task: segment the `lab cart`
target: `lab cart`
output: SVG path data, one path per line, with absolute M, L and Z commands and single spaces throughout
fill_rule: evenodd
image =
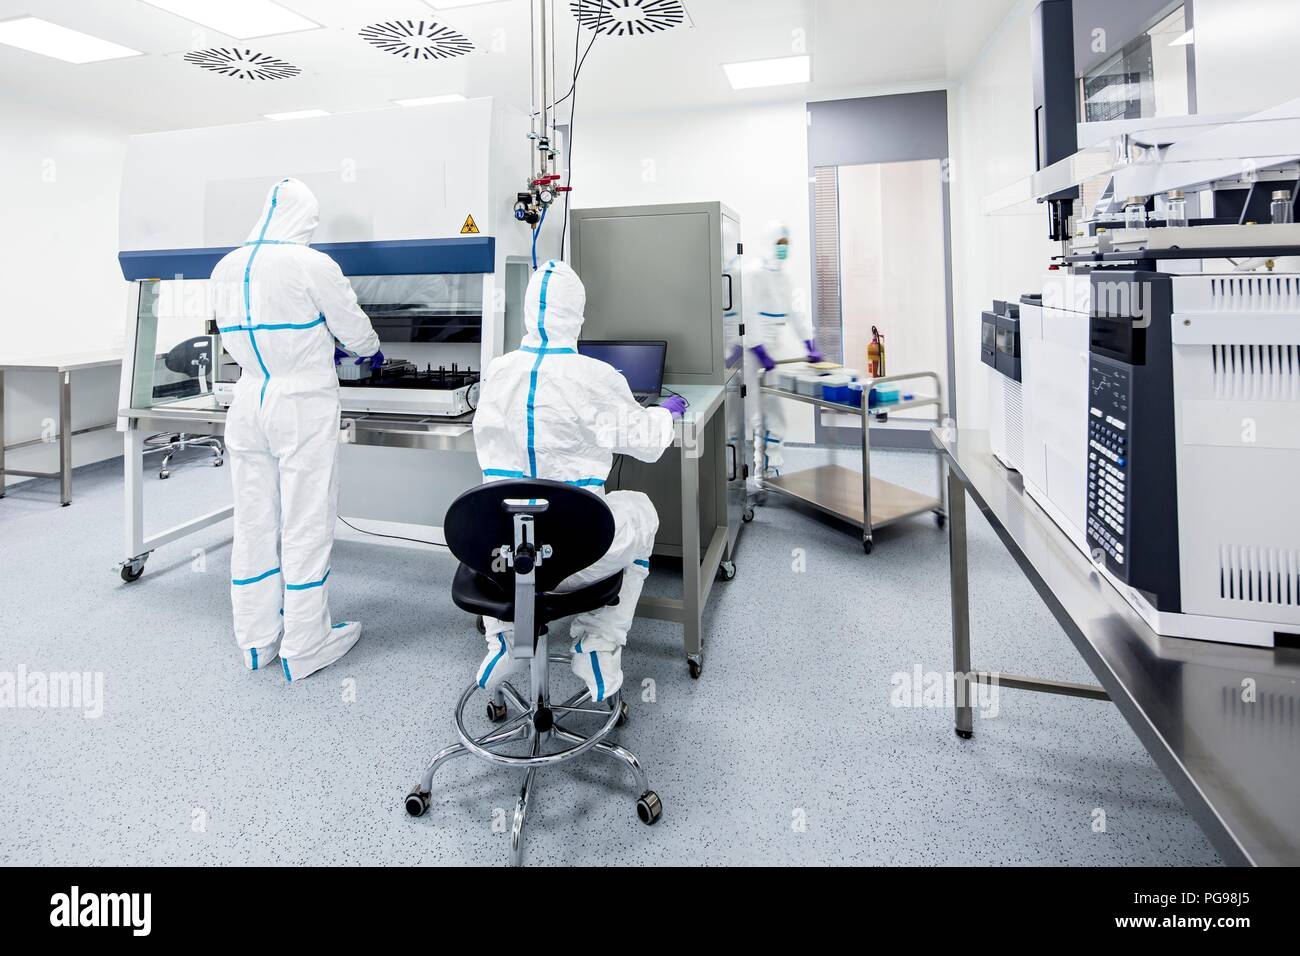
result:
M 911 409 L 932 407 L 936 424 L 942 421 L 945 406 L 939 377 L 936 372 L 927 371 L 862 380 L 862 405 L 858 406 L 795 392 L 769 383 L 777 381 L 770 372 L 763 375 L 760 392 L 843 414 L 856 415 L 861 419 L 862 473 L 835 463 L 816 466 L 769 478 L 759 475 L 759 491 L 786 495 L 862 529 L 862 544 L 865 553 L 872 554 L 874 529 L 930 512 L 938 525 L 943 528 L 946 518 L 943 490 L 942 455 L 936 455 L 939 497 L 930 496 L 872 476 L 870 459 L 871 445 L 870 431 L 873 421 L 886 421 L 889 414 Z M 871 388 L 900 382 L 925 382 L 933 389 L 929 394 L 916 393 L 909 397 L 867 408 Z

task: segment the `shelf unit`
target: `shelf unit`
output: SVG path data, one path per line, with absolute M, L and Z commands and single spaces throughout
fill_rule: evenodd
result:
M 811 405 L 838 413 L 857 415 L 862 421 L 862 473 L 836 464 L 821 465 L 770 478 L 760 475 L 758 481 L 760 490 L 786 495 L 862 529 L 863 552 L 871 554 L 874 529 L 930 512 L 941 528 L 947 519 L 943 497 L 942 455 L 936 455 L 940 496 L 933 497 L 872 476 L 870 461 L 872 421 L 903 410 L 932 407 L 936 424 L 941 423 L 945 408 L 941 382 L 936 372 L 927 371 L 862 380 L 864 405 L 872 387 L 905 381 L 926 380 L 932 384 L 933 393 L 868 408 L 847 405 L 760 383 L 760 393 Z

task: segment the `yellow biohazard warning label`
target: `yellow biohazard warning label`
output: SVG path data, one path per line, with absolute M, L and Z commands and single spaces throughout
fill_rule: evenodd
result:
M 480 231 L 471 213 L 467 217 L 460 231 L 461 235 L 470 234 L 479 234 Z

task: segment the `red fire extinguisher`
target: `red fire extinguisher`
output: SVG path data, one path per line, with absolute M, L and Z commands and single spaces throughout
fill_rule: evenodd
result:
M 877 378 L 885 376 L 885 348 L 882 335 L 877 327 L 873 325 L 871 329 L 872 339 L 867 348 L 867 370 L 869 378 Z

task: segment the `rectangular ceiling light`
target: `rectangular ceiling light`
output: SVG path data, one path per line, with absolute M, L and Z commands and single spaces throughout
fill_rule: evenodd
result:
M 411 107 L 464 101 L 466 97 L 457 93 L 393 100 L 398 106 Z
M 34 17 L 26 16 L 0 22 L 0 43 L 75 64 L 81 64 L 141 55 L 139 51 Z
M 246 39 L 315 29 L 319 28 L 319 24 L 287 9 L 272 0 L 143 0 L 148 4 L 223 34 L 239 39 Z
M 318 117 L 330 115 L 330 112 L 320 109 L 308 109 L 304 110 L 270 113 L 264 114 L 265 118 L 272 120 L 288 120 Z
M 747 89 L 772 86 L 797 84 L 810 82 L 811 66 L 811 58 L 807 55 L 787 57 L 723 64 L 723 68 L 733 89 Z

